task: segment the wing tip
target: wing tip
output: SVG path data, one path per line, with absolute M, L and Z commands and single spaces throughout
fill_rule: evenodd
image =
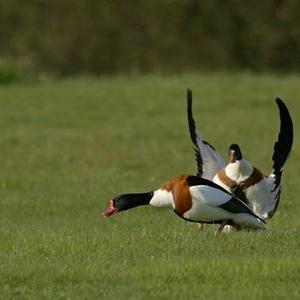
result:
M 188 122 L 190 137 L 194 146 L 194 152 L 198 170 L 197 174 L 198 176 L 202 176 L 203 172 L 202 167 L 203 169 L 203 163 L 201 155 L 201 151 L 197 142 L 197 137 L 195 121 L 194 122 L 192 111 L 192 91 L 189 87 L 187 90 L 187 114 Z
M 192 102 L 192 90 L 189 88 L 187 88 L 187 99 L 189 106 Z
M 290 119 L 290 121 L 288 121 L 292 123 L 292 120 L 288 109 L 285 103 L 281 98 L 277 97 L 276 96 L 275 100 L 278 107 L 281 115 L 283 116 L 284 114 L 284 117 Z
M 192 108 L 192 90 L 188 88 L 187 91 L 187 114 L 189 129 L 191 139 L 194 145 L 198 148 L 197 141 L 196 127 L 195 122 L 193 117 Z
M 280 128 L 277 140 L 274 145 L 273 150 L 274 148 L 272 159 L 274 163 L 273 168 L 275 172 L 279 172 L 287 160 L 289 156 L 292 149 L 294 136 L 293 123 L 291 116 L 287 107 L 283 100 L 276 96 L 275 100 L 279 110 L 280 120 Z
M 284 107 L 287 111 L 286 103 L 285 105 L 284 101 L 279 97 L 276 97 L 275 100 L 276 103 L 279 108 L 279 109 Z

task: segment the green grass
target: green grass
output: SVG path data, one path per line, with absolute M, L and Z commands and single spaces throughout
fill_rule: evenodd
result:
M 214 73 L 161 76 L 85 78 L 29 84 L 13 84 L 1 88 L 0 93 L 0 200 L 0 298 L 5 299 L 263 299 L 300 299 L 300 268 L 299 141 L 298 137 L 300 112 L 300 77 L 295 75 L 284 76 Z M 282 201 L 277 214 L 267 225 L 272 230 L 267 233 L 248 233 L 244 232 L 225 234 L 216 238 L 213 234 L 214 227 L 208 225 L 203 232 L 198 232 L 194 224 L 183 221 L 170 211 L 144 207 L 134 209 L 105 220 L 100 215 L 111 196 L 126 192 L 141 192 L 157 188 L 166 180 L 178 174 L 195 172 L 196 167 L 188 134 L 185 109 L 186 87 L 192 88 L 194 96 L 194 114 L 199 128 L 225 157 L 229 143 L 239 142 L 245 156 L 267 173 L 270 171 L 272 150 L 278 131 L 278 111 L 273 98 L 278 95 L 286 101 L 295 122 L 295 139 L 293 153 L 287 165 Z

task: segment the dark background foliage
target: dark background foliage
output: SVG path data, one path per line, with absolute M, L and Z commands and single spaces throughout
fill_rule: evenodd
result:
M 153 71 L 174 72 L 188 70 L 227 69 L 248 69 L 258 71 L 300 71 L 300 2 L 295 0 L 257 0 L 249 1 L 229 0 L 219 1 L 181 0 L 151 1 L 133 0 L 129 1 L 115 0 L 87 0 L 83 1 L 51 0 L 0 0 L 0 59 L 13 61 L 39 72 L 67 75 L 80 73 L 103 74 L 121 72 L 149 72 Z

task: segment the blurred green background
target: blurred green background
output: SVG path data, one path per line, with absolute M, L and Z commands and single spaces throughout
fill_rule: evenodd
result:
M 185 100 L 187 87 L 193 88 L 195 121 L 199 130 L 226 157 L 228 143 L 239 142 L 245 156 L 266 174 L 271 170 L 273 146 L 278 133 L 279 119 L 274 99 L 277 95 L 286 101 L 294 121 L 299 119 L 300 69 L 300 1 L 216 1 L 170 0 L 166 1 L 74 0 L 0 0 L 0 237 L 0 299 L 158 299 L 165 299 L 300 299 L 300 243 L 299 168 L 300 150 L 299 139 L 295 139 L 292 156 L 287 164 L 282 198 L 276 217 L 268 222 L 269 233 L 263 234 L 240 232 L 213 238 L 214 226 L 206 226 L 204 232 L 198 232 L 194 224 L 184 222 L 171 212 L 141 207 L 106 220 L 100 214 L 114 195 L 129 192 L 142 192 L 158 188 L 163 182 L 177 174 L 197 172 L 187 126 Z M 295 135 L 299 130 L 299 124 L 295 123 Z
M 236 0 L 221 1 L 179 0 L 153 1 L 90 0 L 80 1 L 54 0 L 50 1 L 42 0 L 0 0 L 0 82 L 8 82 L 28 74 L 52 74 L 66 76 L 77 74 L 99 74 L 189 71 L 200 70 L 243 70 L 287 72 L 297 72 L 300 68 L 300 2 L 293 0 L 240 1 Z

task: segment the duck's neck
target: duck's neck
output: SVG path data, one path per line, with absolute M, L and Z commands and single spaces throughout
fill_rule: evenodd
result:
M 233 163 L 230 163 L 226 166 L 225 171 L 227 176 L 231 179 L 237 182 L 240 182 L 248 178 L 252 174 L 253 170 L 253 166 L 246 160 L 244 158 Z
M 127 210 L 138 206 L 145 205 L 149 204 L 149 203 L 153 196 L 153 192 L 149 192 L 145 193 L 138 193 L 124 194 L 118 197 L 117 206 L 118 210 L 121 211 Z
M 121 195 L 119 198 L 117 206 L 118 206 L 118 210 L 121 211 L 127 210 L 138 206 L 151 204 L 151 206 L 159 208 L 174 208 L 174 203 L 172 193 L 165 190 L 159 189 L 158 190 L 145 193 L 134 193 Z

